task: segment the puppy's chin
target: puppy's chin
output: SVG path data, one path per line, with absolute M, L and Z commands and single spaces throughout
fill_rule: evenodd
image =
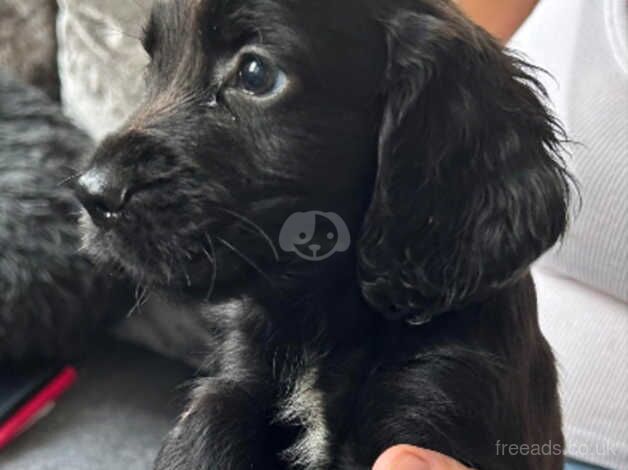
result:
M 184 263 L 190 263 L 190 255 L 186 253 L 176 254 L 172 248 L 166 251 L 167 243 L 162 246 L 149 246 L 154 242 L 148 243 L 142 240 L 129 240 L 115 228 L 107 229 L 102 229 L 95 225 L 89 215 L 84 210 L 79 218 L 82 239 L 81 250 L 85 253 L 102 269 L 114 272 L 121 271 L 137 283 L 153 286 L 168 286 L 173 287 L 190 285 L 192 281 Z M 205 261 L 209 263 L 209 258 Z
M 137 282 L 149 282 L 152 284 L 156 283 L 158 276 L 142 264 L 134 254 L 129 252 L 117 235 L 111 230 L 103 230 L 96 226 L 87 212 L 83 210 L 79 219 L 81 238 L 81 251 L 91 258 L 101 269 L 116 271 L 122 270 L 130 277 Z
M 115 272 L 123 271 L 125 275 L 140 284 L 166 291 L 184 292 L 193 295 L 200 292 L 204 296 L 220 282 L 237 283 L 244 275 L 245 267 L 240 259 L 229 256 L 230 252 L 222 246 L 216 245 L 209 247 L 203 245 L 204 237 L 195 238 L 191 236 L 184 241 L 180 240 L 177 244 L 167 240 L 161 241 L 157 239 L 147 240 L 135 239 L 131 240 L 125 239 L 124 233 L 114 228 L 105 230 L 96 226 L 87 212 L 83 210 L 79 219 L 82 238 L 81 250 L 103 269 Z

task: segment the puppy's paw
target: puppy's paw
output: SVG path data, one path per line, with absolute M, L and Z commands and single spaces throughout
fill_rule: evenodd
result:
M 263 419 L 263 414 L 251 399 L 251 392 L 245 392 L 240 386 L 208 380 L 202 385 L 198 387 L 187 410 L 180 419 L 177 425 L 168 435 L 156 461 L 155 470 L 264 470 L 272 468 L 279 468 L 276 455 L 267 441 L 267 432 Z
M 168 435 L 157 457 L 154 470 L 208 470 L 214 468 L 224 468 L 214 464 L 210 457 L 210 450 L 208 441 L 209 437 L 205 431 L 198 428 L 198 424 L 192 422 L 193 420 L 182 418 L 180 422 Z
M 210 432 L 207 427 L 198 416 L 190 416 L 179 423 L 168 435 L 156 459 L 155 470 L 245 470 L 275 468 L 264 466 L 263 462 L 257 461 L 255 453 L 240 444 L 237 437 L 229 438 L 229 433 L 226 429 L 224 433 L 216 432 Z

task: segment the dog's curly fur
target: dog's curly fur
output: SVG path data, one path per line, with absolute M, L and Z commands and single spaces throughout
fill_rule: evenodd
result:
M 76 220 L 79 208 L 69 183 L 80 157 L 92 150 L 92 141 L 62 116 L 59 107 L 38 90 L 21 84 L 4 71 L 0 72 L 0 360 L 33 361 L 45 358 L 63 359 L 75 356 L 101 327 L 106 315 L 119 311 L 114 302 L 104 302 L 110 289 L 116 289 L 116 297 L 125 298 L 125 289 L 116 287 L 118 282 L 99 272 L 87 257 L 78 253 L 80 237 Z
M 208 325 L 219 341 L 209 360 L 215 374 L 198 380 L 187 410 L 166 441 L 155 465 L 159 469 L 367 469 L 388 446 L 404 443 L 431 448 L 480 469 L 558 470 L 562 464 L 562 455 L 501 454 L 496 443 L 563 445 L 553 355 L 539 328 L 529 264 L 557 241 L 567 224 L 568 178 L 558 154 L 562 131 L 542 103 L 542 90 L 530 67 L 508 53 L 446 0 L 359 0 L 304 2 L 273 0 L 177 0 L 155 4 L 144 42 L 150 57 L 147 100 L 122 130 L 106 139 L 89 160 L 77 192 L 92 216 L 82 216 L 85 249 L 101 263 L 121 266 L 140 283 L 176 294 L 182 304 L 230 301 L 230 309 L 208 309 Z M 351 249 L 316 263 L 273 249 L 284 221 L 296 212 L 337 213 L 346 224 L 353 242 Z M 250 54 L 258 54 L 285 72 L 286 84 L 269 96 L 246 94 L 238 80 L 238 65 Z

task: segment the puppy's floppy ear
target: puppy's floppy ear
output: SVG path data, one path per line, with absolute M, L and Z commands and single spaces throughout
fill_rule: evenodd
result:
M 388 59 L 384 88 L 385 98 L 379 146 L 379 166 L 371 205 L 367 213 L 359 247 L 360 273 L 363 293 L 370 304 L 391 318 L 409 317 L 418 322 L 427 320 L 433 315 L 478 300 L 521 276 L 533 261 L 556 242 L 566 227 L 570 182 L 558 154 L 562 131 L 539 97 L 544 91 L 525 63 L 506 54 L 488 34 L 472 24 L 449 1 L 413 2 L 412 10 L 400 10 L 387 14 L 383 23 L 386 33 Z

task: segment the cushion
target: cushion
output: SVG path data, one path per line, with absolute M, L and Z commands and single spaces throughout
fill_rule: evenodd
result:
M 180 364 L 125 344 L 108 341 L 94 346 L 89 359 L 79 367 L 79 379 L 76 385 L 60 399 L 53 413 L 49 415 L 0 453 L 0 469 L 7 470 L 151 470 L 163 438 L 174 425 L 184 402 L 186 387 L 181 386 L 194 372 Z
M 99 140 L 119 126 L 136 107 L 142 98 L 143 86 L 143 71 L 148 59 L 142 48 L 139 40 L 153 0 L 59 0 L 58 36 L 59 40 L 59 69 L 62 99 L 65 111 L 78 125 L 89 133 L 95 140 Z

